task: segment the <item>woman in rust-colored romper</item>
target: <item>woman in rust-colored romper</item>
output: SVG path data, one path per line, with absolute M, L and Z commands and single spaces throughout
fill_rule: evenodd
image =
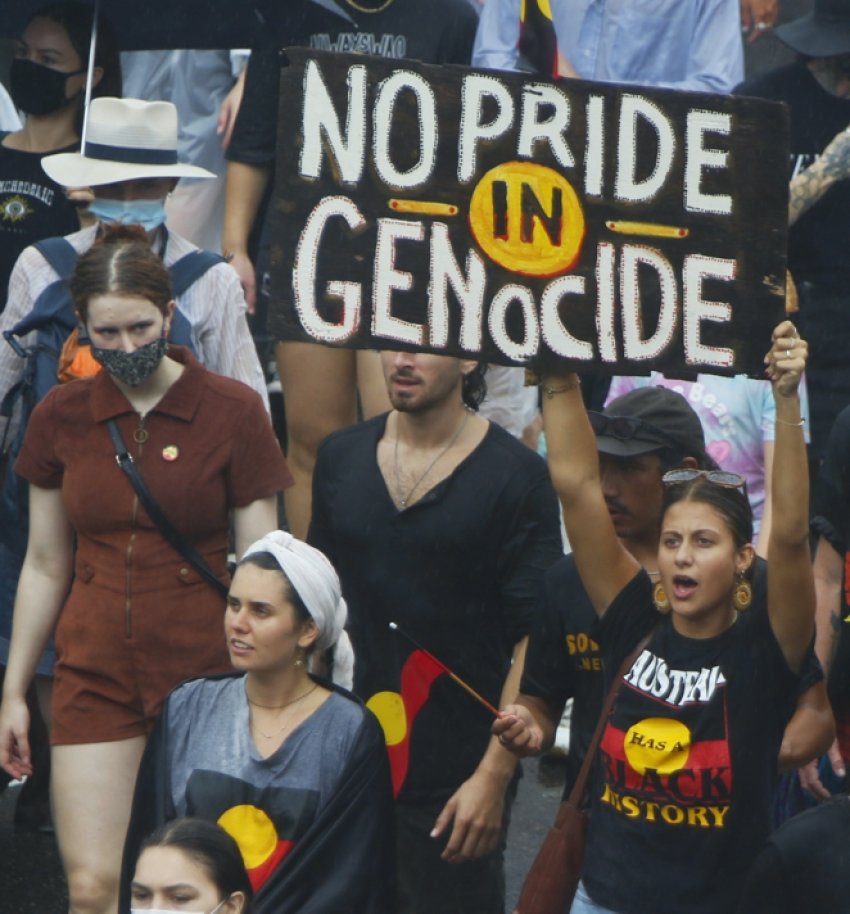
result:
M 230 670 L 223 632 L 224 600 L 158 532 L 118 464 L 106 424 L 113 418 L 153 498 L 224 583 L 228 582 L 226 559 L 231 512 L 238 553 L 276 526 L 276 496 L 292 480 L 259 397 L 246 386 L 206 371 L 187 350 L 165 343 L 173 307 L 167 273 L 140 230 L 113 229 L 80 260 L 71 284 L 75 305 L 92 342 L 92 355 L 106 368 L 94 377 L 55 388 L 34 411 L 15 470 L 30 483 L 31 522 L 28 549 L 16 600 L 12 641 L 0 716 L 0 763 L 16 777 L 30 771 L 25 691 L 49 632 L 56 626 L 57 657 L 53 703 L 53 791 L 57 836 L 69 884 L 72 911 L 115 912 L 121 855 L 137 769 L 146 737 L 168 692 L 183 679 Z

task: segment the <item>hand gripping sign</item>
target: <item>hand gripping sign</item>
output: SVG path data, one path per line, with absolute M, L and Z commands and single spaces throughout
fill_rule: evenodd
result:
M 556 82 L 514 74 L 287 48 L 282 72 L 276 180 L 272 214 L 272 331 L 277 338 L 353 348 L 412 349 L 472 357 L 491 363 L 544 365 L 550 358 L 568 359 L 579 369 L 641 374 L 656 369 L 669 373 L 762 374 L 765 344 L 783 313 L 787 208 L 787 122 L 782 106 L 752 99 L 564 80 Z

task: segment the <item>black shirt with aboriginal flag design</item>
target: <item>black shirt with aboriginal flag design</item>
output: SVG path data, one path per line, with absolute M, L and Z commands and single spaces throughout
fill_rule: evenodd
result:
M 800 678 L 789 669 L 772 631 L 765 606 L 754 606 L 721 635 L 705 639 L 686 638 L 675 631 L 670 615 L 660 619 L 652 603 L 650 578 L 641 571 L 616 598 L 595 629 L 608 678 L 616 674 L 625 658 L 654 625 L 651 637 L 624 677 L 601 742 L 593 792 L 593 808 L 587 842 L 584 884 L 595 902 L 624 914 L 727 914 L 734 909 L 748 870 L 769 833 L 779 745 L 798 693 Z

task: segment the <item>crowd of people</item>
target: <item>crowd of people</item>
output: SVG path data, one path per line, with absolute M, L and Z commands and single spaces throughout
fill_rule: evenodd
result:
M 588 797 L 591 813 L 582 878 L 563 914 L 660 914 L 844 910 L 845 759 L 850 758 L 850 645 L 845 570 L 850 544 L 850 362 L 845 352 L 850 131 L 850 7 L 842 0 L 592 0 L 371 0 L 303 0 L 310 13 L 283 34 L 269 12 L 267 48 L 122 53 L 110 23 L 102 19 L 90 78 L 86 73 L 93 7 L 73 0 L 38 10 L 20 35 L 0 113 L 0 601 L 0 761 L 7 779 L 26 779 L 17 806 L 55 829 L 72 914 L 186 910 L 214 914 L 503 914 L 506 899 L 504 857 L 522 757 L 547 752 L 571 703 L 566 797 L 599 728 Z M 529 384 L 523 371 L 430 352 L 359 351 L 284 340 L 281 296 L 269 285 L 266 217 L 274 181 L 281 46 L 292 45 L 626 84 L 784 100 L 790 112 L 788 316 L 765 342 L 764 378 L 592 377 L 550 370 Z M 775 42 L 792 61 L 754 73 L 749 50 Z M 274 421 L 269 391 L 282 390 L 284 422 Z

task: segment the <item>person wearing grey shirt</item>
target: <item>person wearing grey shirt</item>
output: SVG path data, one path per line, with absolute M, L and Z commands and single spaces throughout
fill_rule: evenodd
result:
M 191 816 L 217 821 L 239 844 L 254 891 L 253 914 L 334 914 L 342 910 L 365 914 L 390 914 L 395 890 L 392 803 L 388 762 L 380 723 L 358 699 L 337 685 L 309 674 L 312 653 L 317 650 L 328 656 L 337 680 L 350 678 L 352 658 L 345 632 L 346 608 L 335 571 L 322 553 L 282 531 L 273 531 L 247 550 L 232 580 L 225 616 L 225 635 L 236 674 L 191 680 L 175 689 L 166 702 L 142 762 L 125 852 L 122 900 L 127 901 L 132 870 L 142 839 L 154 828 L 176 817 Z

